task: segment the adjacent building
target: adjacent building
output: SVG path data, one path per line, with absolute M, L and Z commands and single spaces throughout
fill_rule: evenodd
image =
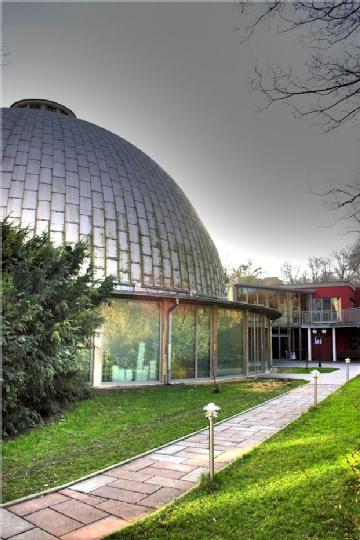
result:
M 221 377 L 238 377 L 269 371 L 271 367 L 271 322 L 280 316 L 280 310 L 269 303 L 227 299 L 223 269 L 215 246 L 189 200 L 171 177 L 143 152 L 125 140 L 102 128 L 77 118 L 70 109 L 48 100 L 33 99 L 16 102 L 10 109 L 3 109 L 3 191 L 1 215 L 29 229 L 30 235 L 46 231 L 55 243 L 74 243 L 82 239 L 88 243 L 90 256 L 98 279 L 111 274 L 117 279 L 112 304 L 103 308 L 105 323 L 96 336 L 91 350 L 79 351 L 84 371 L 94 386 L 166 383 L 185 381 L 208 380 L 214 375 Z
M 349 281 L 339 282 L 326 283 L 310 283 L 281 286 L 267 286 L 243 284 L 239 283 L 228 288 L 228 295 L 229 299 L 254 305 L 271 307 L 280 311 L 283 315 L 272 322 L 272 353 L 274 359 L 314 360 L 321 361 L 331 360 L 335 361 L 349 357 L 353 359 L 360 359 L 360 288 Z

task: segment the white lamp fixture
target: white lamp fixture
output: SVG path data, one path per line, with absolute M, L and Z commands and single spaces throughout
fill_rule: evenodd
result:
M 206 417 L 209 421 L 209 474 L 211 479 L 215 478 L 214 477 L 214 420 L 218 415 L 218 411 L 220 411 L 220 407 L 213 403 L 210 403 L 203 408 Z
M 205 416 L 208 418 L 214 418 L 218 416 L 218 412 L 220 409 L 220 407 L 213 403 L 210 403 L 204 407 L 203 408 L 204 412 L 205 410 Z
M 325 329 L 323 329 L 321 330 L 322 334 L 326 334 L 327 332 L 327 330 Z
M 313 329 L 312 332 L 313 334 L 317 334 L 317 330 L 315 329 Z
M 349 382 L 349 369 L 351 360 L 348 356 L 345 360 L 346 366 L 346 381 Z

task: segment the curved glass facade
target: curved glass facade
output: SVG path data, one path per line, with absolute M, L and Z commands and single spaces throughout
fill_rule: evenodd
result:
M 133 299 L 115 299 L 110 305 L 103 308 L 104 324 L 96 340 L 95 361 L 100 368 L 99 384 L 135 384 L 206 379 L 214 376 L 221 377 L 231 377 L 244 376 L 266 371 L 271 368 L 270 333 L 270 321 L 265 315 L 242 309 L 223 308 L 217 305 L 209 306 L 183 302 L 167 312 L 166 301 L 157 301 Z

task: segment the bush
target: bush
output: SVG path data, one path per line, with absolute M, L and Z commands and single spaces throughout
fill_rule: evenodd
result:
M 3 309 L 2 332 L 3 362 L 3 435 L 10 435 L 31 426 L 61 409 L 69 402 L 86 397 L 89 392 L 89 386 L 82 378 L 76 351 L 90 346 L 91 339 L 103 319 L 96 308 L 109 298 L 113 285 L 113 278 L 107 278 L 100 284 L 94 282 L 91 266 L 84 268 L 88 256 L 86 244 L 82 241 L 75 245 L 65 245 L 58 247 L 51 243 L 49 236 L 45 234 L 29 237 L 28 230 L 12 224 L 7 219 L 1 224 L 3 253 L 2 268 L 2 295 Z

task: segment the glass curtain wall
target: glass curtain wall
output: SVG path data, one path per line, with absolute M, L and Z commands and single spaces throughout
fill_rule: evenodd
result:
M 226 309 L 217 309 L 217 333 L 218 349 L 217 372 L 218 376 L 223 376 L 238 375 L 244 373 L 243 328 L 243 312 Z
M 200 307 L 184 304 L 177 307 L 171 314 L 171 379 L 188 379 L 206 377 L 210 377 L 210 337 L 211 309 L 206 307 Z
M 160 307 L 159 303 L 133 300 L 114 300 L 111 305 L 103 307 L 103 315 L 105 319 L 103 331 L 103 361 L 102 378 L 103 382 L 121 383 L 159 381 L 160 335 Z

